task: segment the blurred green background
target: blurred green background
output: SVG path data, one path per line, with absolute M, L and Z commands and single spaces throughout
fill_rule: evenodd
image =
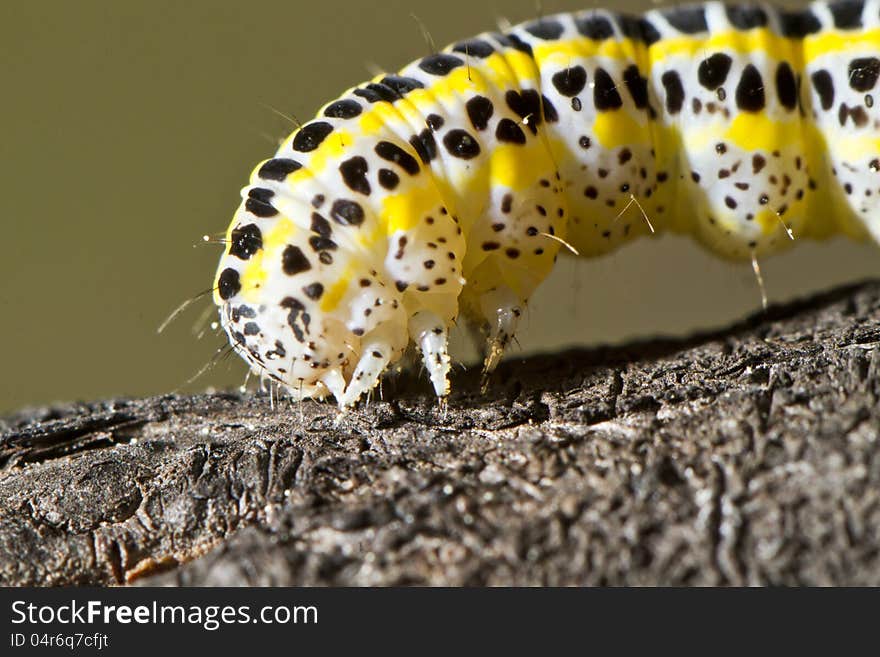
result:
M 374 67 L 394 69 L 427 52 L 415 13 L 439 45 L 494 27 L 501 16 L 515 23 L 536 16 L 535 0 L 385 0 L 377 4 L 336 0 L 271 2 L 57 1 L 4 3 L 0 9 L 2 166 L 0 289 L 2 376 L 0 380 L 0 412 L 53 401 L 147 394 L 241 384 L 246 369 L 236 358 L 228 360 L 189 386 L 183 384 L 209 360 L 223 340 L 210 334 L 198 341 L 191 330 L 211 301 L 204 297 L 159 336 L 155 329 L 180 302 L 210 287 L 220 248 L 201 244 L 201 235 L 225 230 L 253 164 L 268 156 L 292 126 L 270 108 L 305 119 L 347 87 L 366 79 Z M 668 238 L 642 242 L 611 256 L 587 262 L 563 261 L 532 303 L 519 339 L 524 351 L 603 342 L 717 326 L 760 308 L 760 296 L 750 269 L 715 260 L 685 240 Z M 762 264 L 771 300 L 782 300 L 880 272 L 880 254 L 871 246 L 835 242 L 823 245 L 809 244 Z M 565 0 L 544 0 L 543 13 L 584 8 L 590 4 Z M 646 2 L 613 3 L 621 9 L 645 9 Z

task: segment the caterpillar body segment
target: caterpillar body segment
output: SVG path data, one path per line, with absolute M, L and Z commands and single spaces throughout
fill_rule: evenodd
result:
M 234 349 L 256 370 L 300 397 L 334 396 L 343 409 L 367 394 L 412 343 L 419 351 L 436 395 L 448 394 L 447 330 L 460 315 L 487 327 L 487 373 L 497 365 L 531 294 L 551 270 L 563 244 L 587 257 L 604 254 L 639 236 L 666 231 L 687 234 L 723 258 L 746 260 L 777 253 L 804 238 L 822 239 L 835 234 L 880 239 L 880 115 L 874 105 L 880 66 L 880 0 L 844 0 L 786 12 L 764 4 L 726 5 L 718 2 L 650 11 L 640 18 L 599 10 L 552 16 L 467 40 L 347 91 L 282 143 L 276 155 L 255 168 L 229 229 L 216 280 L 215 300 Z

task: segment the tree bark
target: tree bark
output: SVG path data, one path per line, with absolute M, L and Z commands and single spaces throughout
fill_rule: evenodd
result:
M 434 585 L 743 584 L 880 585 L 880 348 L 880 283 L 870 282 L 771 310 L 725 330 L 684 340 L 660 340 L 505 361 L 482 395 L 477 370 L 456 374 L 448 409 L 439 408 L 423 378 L 406 374 L 384 385 L 384 397 L 339 417 L 332 404 L 269 401 L 266 396 L 217 394 L 115 400 L 26 411 L 0 421 L 0 579 L 3 585 L 122 584 Z

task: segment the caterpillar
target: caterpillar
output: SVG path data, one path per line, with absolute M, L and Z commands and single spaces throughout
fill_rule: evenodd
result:
M 787 11 L 764 4 L 709 3 L 652 10 L 639 17 L 599 9 L 550 16 L 466 40 L 346 91 L 283 141 L 276 154 L 255 168 L 228 230 L 214 285 L 214 299 L 232 348 L 255 370 L 301 399 L 334 396 L 341 410 L 358 402 L 413 343 L 420 353 L 434 392 L 442 402 L 449 392 L 448 331 L 460 316 L 482 326 L 487 333 L 484 372 L 491 373 L 512 339 L 526 303 L 566 248 L 588 258 L 605 254 L 636 238 L 668 232 L 687 235 L 724 259 L 747 260 L 776 254 L 804 238 L 821 240 L 840 233 L 855 240 L 880 239 L 880 114 L 873 98 L 880 73 L 880 0 L 838 0 Z

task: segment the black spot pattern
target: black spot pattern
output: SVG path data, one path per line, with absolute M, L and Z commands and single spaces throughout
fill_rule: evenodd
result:
M 317 236 L 311 236 L 309 239 L 310 246 L 314 251 L 319 253 L 319 260 L 325 264 L 331 264 L 326 261 L 328 254 L 323 253 L 323 252 L 335 250 L 339 247 L 337 245 L 333 240 L 323 237 Z
M 726 5 L 725 9 L 727 17 L 733 27 L 739 30 L 747 30 L 766 26 L 768 22 L 768 17 L 764 9 L 758 6 L 746 5 Z
M 410 138 L 410 144 L 415 150 L 424 164 L 430 163 L 437 155 L 437 148 L 435 139 L 429 128 Z
M 399 146 L 391 142 L 385 141 L 380 141 L 375 147 L 375 151 L 378 156 L 384 160 L 394 163 L 402 168 L 410 175 L 415 175 L 420 171 L 420 166 L 417 160 Z
M 343 199 L 339 199 L 333 203 L 330 214 L 331 218 L 338 223 L 342 225 L 353 226 L 358 226 L 362 224 L 365 218 L 364 210 L 359 204 L 353 201 Z
M 282 268 L 285 274 L 292 276 L 311 269 L 311 265 L 306 256 L 298 246 L 292 245 L 287 245 L 282 254 Z
M 438 53 L 427 57 L 421 60 L 418 66 L 422 70 L 431 75 L 438 76 L 444 76 L 456 68 L 463 65 L 464 61 L 456 56 L 442 53 Z
M 383 168 L 378 171 L 378 180 L 380 185 L 387 190 L 392 191 L 399 185 L 400 179 L 398 175 L 393 170 Z
M 468 56 L 484 59 L 492 55 L 495 51 L 491 44 L 481 39 L 472 39 L 467 41 L 459 42 L 453 47 L 453 51 L 464 54 Z
M 383 85 L 391 89 L 396 93 L 398 97 L 402 97 L 414 90 L 424 88 L 424 84 L 418 80 L 413 78 L 395 75 L 390 75 L 383 78 L 381 82 Z
M 248 198 L 245 203 L 245 208 L 257 217 L 266 218 L 276 216 L 278 212 L 271 203 L 271 199 L 275 196 L 273 190 L 262 188 L 251 188 L 248 193 Z
M 700 62 L 698 69 L 698 81 L 702 86 L 711 91 L 715 90 L 725 83 L 733 61 L 729 55 L 722 53 L 716 53 Z
M 637 108 L 644 109 L 648 106 L 648 82 L 646 78 L 642 77 L 636 65 L 631 65 L 623 72 L 623 77 L 629 91 Z
M 857 29 L 862 27 L 862 22 L 861 17 L 863 12 L 864 4 L 861 0 L 838 0 L 827 5 L 832 15 L 835 27 L 838 29 Z
M 279 305 L 284 308 L 289 310 L 287 320 L 288 324 L 292 330 L 297 341 L 301 343 L 305 341 L 305 333 L 309 331 L 310 317 L 301 301 L 292 297 L 285 297 Z
M 237 270 L 230 268 L 226 268 L 221 273 L 218 279 L 218 292 L 221 299 L 225 301 L 236 295 L 241 290 L 240 276 Z
M 618 14 L 616 17 L 620 29 L 624 36 L 630 39 L 650 45 L 656 42 L 660 39 L 660 35 L 656 28 L 646 19 L 642 17 L 636 17 L 624 14 Z
M 258 176 L 265 180 L 284 181 L 288 175 L 302 168 L 301 164 L 295 160 L 284 158 L 276 158 L 267 161 L 263 164 L 258 172 Z
M 848 118 L 851 118 L 854 124 L 858 127 L 862 127 L 867 124 L 869 119 L 866 111 L 861 106 L 849 107 L 844 103 L 842 103 L 839 109 L 838 116 L 839 122 L 841 126 L 844 126 Z
M 790 66 L 787 62 L 781 62 L 777 68 L 776 75 L 776 84 L 777 94 L 781 105 L 790 110 L 794 110 L 797 105 L 798 97 L 797 85 L 795 76 Z
M 649 46 L 660 41 L 661 35 L 654 25 L 648 19 L 643 19 L 639 22 L 644 42 Z
M 744 70 L 736 89 L 736 104 L 739 109 L 750 112 L 757 112 L 761 110 L 765 107 L 765 95 L 762 77 L 757 68 L 752 64 L 748 64 Z
M 481 149 L 474 136 L 464 130 L 458 129 L 452 129 L 443 138 L 444 145 L 449 153 L 456 157 L 463 159 L 471 159 L 479 155 Z
M 293 149 L 299 152 L 311 152 L 318 148 L 323 141 L 333 130 L 333 126 L 329 123 L 322 121 L 316 121 L 302 127 L 295 135 L 292 145 Z
M 235 228 L 231 233 L 230 254 L 243 260 L 248 260 L 251 256 L 262 248 L 262 234 L 259 228 L 254 224 L 249 224 L 242 227 Z
M 311 216 L 311 222 L 310 229 L 322 237 L 329 238 L 332 233 L 332 229 L 327 219 L 317 212 L 313 212 Z
M 596 41 L 600 41 L 608 39 L 614 36 L 614 30 L 612 24 L 606 17 L 599 15 L 590 15 L 586 16 L 576 16 L 575 23 L 579 33 L 583 36 Z
M 555 107 L 547 97 L 542 95 L 541 100 L 543 113 L 543 117 L 546 122 L 551 123 L 558 121 L 559 117 Z
M 685 97 L 685 93 L 681 79 L 678 73 L 674 69 L 663 73 L 661 77 L 661 81 L 666 92 L 666 109 L 669 114 L 676 114 L 681 111 Z
M 492 103 L 489 99 L 481 95 L 477 95 L 467 101 L 466 106 L 467 113 L 473 127 L 479 131 L 485 130 L 493 114 L 494 110 Z
M 611 76 L 602 68 L 597 68 L 594 77 L 594 105 L 598 111 L 606 111 L 618 109 L 623 106 L 622 99 Z
M 555 40 L 560 38 L 564 30 L 562 25 L 556 20 L 543 18 L 525 25 L 525 30 L 534 37 L 544 40 Z
M 573 97 L 581 93 L 585 87 L 587 80 L 587 72 L 582 66 L 578 65 L 573 67 L 564 69 L 554 74 L 551 79 L 553 85 L 562 96 Z
M 822 69 L 814 72 L 811 76 L 812 83 L 819 97 L 822 109 L 828 111 L 834 105 L 834 87 L 833 80 L 830 74 L 827 70 Z
M 351 190 L 365 195 L 369 195 L 371 191 L 370 183 L 367 179 L 366 175 L 369 169 L 366 159 L 361 156 L 356 156 L 342 162 L 339 167 L 340 172 L 345 183 Z
M 537 129 L 542 120 L 542 112 L 541 99 L 537 91 L 529 89 L 518 92 L 513 90 L 506 91 L 505 98 L 509 108 L 523 120 L 528 126 L 533 134 L 537 134 Z
M 517 123 L 508 118 L 502 118 L 499 122 L 496 128 L 495 135 L 499 142 L 513 143 L 522 145 L 526 143 L 526 138 L 525 134 Z
M 387 102 L 393 102 L 399 97 L 391 88 L 374 83 L 370 83 L 363 87 L 354 90 L 353 94 L 366 100 L 370 103 Z
M 350 119 L 354 118 L 361 114 L 362 108 L 358 102 L 351 99 L 342 99 L 329 104 L 324 111 L 324 116 L 329 118 Z
M 701 6 L 688 6 L 684 7 L 673 7 L 663 12 L 664 18 L 669 22 L 672 27 L 681 32 L 687 34 L 696 34 L 708 31 L 708 27 L 705 14 L 705 9 Z
M 849 74 L 849 83 L 852 89 L 862 92 L 866 92 L 872 90 L 876 85 L 880 71 L 880 59 L 873 57 L 866 58 L 856 58 L 851 61 L 848 68 Z
M 505 36 L 509 45 L 513 48 L 529 55 L 533 57 L 533 52 L 531 46 L 520 38 L 517 34 L 509 34 Z
M 440 130 L 443 126 L 445 124 L 445 120 L 439 115 L 432 113 L 427 116 L 425 120 L 426 124 L 431 130 L 435 132 Z
M 755 154 L 752 159 L 753 167 L 753 173 L 757 175 L 767 164 L 766 158 L 758 154 Z
M 779 12 L 780 28 L 782 35 L 786 37 L 799 39 L 818 32 L 821 28 L 821 24 L 817 17 L 808 9 L 798 11 L 783 11 Z
M 253 319 L 257 317 L 257 314 L 255 310 L 249 306 L 243 304 L 238 306 L 232 307 L 231 314 L 232 321 L 235 323 L 239 322 L 241 318 L 249 319 Z
M 324 286 L 319 282 L 315 282 L 302 288 L 305 295 L 309 298 L 313 300 L 318 300 L 322 295 L 324 291 Z

